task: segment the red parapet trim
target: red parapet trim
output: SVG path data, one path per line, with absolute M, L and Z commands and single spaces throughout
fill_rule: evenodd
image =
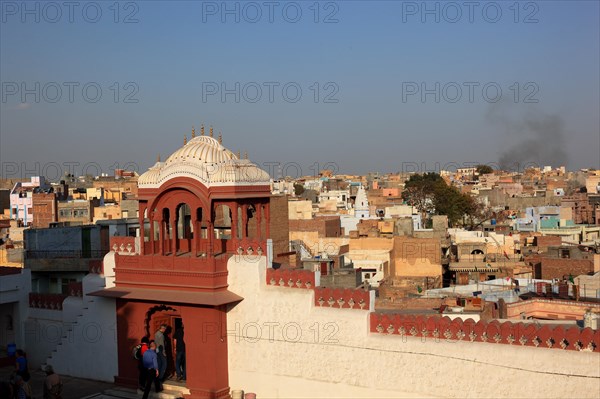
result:
M 80 297 L 84 296 L 83 295 L 83 291 L 82 282 L 70 282 L 68 286 L 68 290 L 69 296 Z
M 315 306 L 335 308 L 342 308 L 360 310 L 370 310 L 370 292 L 360 289 L 338 289 L 322 287 L 315 287 Z
M 34 308 L 56 310 L 62 310 L 62 306 L 63 302 L 67 297 L 66 295 L 58 294 L 51 294 L 29 293 L 29 304 L 30 308 Z
M 121 253 L 132 254 L 136 254 L 135 241 L 135 237 L 124 236 L 114 236 L 110 238 L 110 249 L 115 252 Z
M 287 287 L 294 288 L 311 289 L 315 287 L 315 273 L 311 271 L 302 269 L 277 269 L 267 268 L 266 273 L 266 284 L 273 286 Z
M 437 342 L 441 339 L 452 341 L 482 342 L 521 346 L 527 346 L 565 350 L 596 352 L 600 351 L 600 330 L 593 330 L 589 328 L 580 329 L 576 326 L 566 327 L 560 326 L 552 327 L 547 325 L 543 326 L 532 324 L 506 322 L 500 323 L 497 319 L 487 322 L 481 321 L 475 322 L 471 319 L 463 320 L 459 318 L 452 320 L 448 317 L 381 313 L 370 313 L 369 329 L 371 333 L 418 337 L 422 339 L 430 339 Z
M 94 274 L 102 274 L 104 273 L 103 268 L 103 260 L 90 260 L 89 263 L 89 273 Z

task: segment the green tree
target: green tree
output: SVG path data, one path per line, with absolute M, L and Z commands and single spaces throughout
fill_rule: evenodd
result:
M 299 196 L 303 194 L 305 190 L 303 185 L 299 183 L 294 183 L 294 192 L 296 196 Z
M 477 165 L 476 170 L 476 172 L 480 175 L 486 174 L 490 174 L 494 172 L 494 170 L 491 166 L 487 165 Z
M 462 193 L 455 187 L 449 186 L 439 174 L 435 173 L 427 173 L 422 175 L 412 175 L 405 183 L 405 189 L 402 194 L 404 200 L 408 203 L 416 207 L 422 215 L 423 223 L 427 226 L 427 220 L 431 214 L 446 215 L 450 226 L 464 225 L 465 226 L 472 226 L 478 223 L 482 223 L 485 216 L 484 207 L 476 201 L 471 195 Z

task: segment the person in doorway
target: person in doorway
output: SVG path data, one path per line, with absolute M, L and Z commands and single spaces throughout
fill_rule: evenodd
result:
M 150 349 L 146 350 L 143 356 L 143 365 L 146 372 L 146 378 L 143 399 L 147 399 L 149 395 L 152 384 L 154 381 L 155 389 L 157 393 L 162 391 L 161 383 L 159 379 L 159 369 L 158 362 L 157 347 L 155 341 L 150 341 L 149 348 Z
M 167 365 L 167 361 L 165 341 L 165 332 L 167 328 L 167 324 L 161 324 L 160 328 L 156 331 L 155 336 L 156 351 L 157 355 L 158 363 L 159 377 L 158 377 L 161 382 L 164 381 L 164 377 Z
M 173 336 L 176 354 L 176 365 L 177 380 L 179 381 L 183 380 L 184 382 L 186 379 L 186 374 L 185 353 L 184 330 L 183 323 L 179 328 L 177 328 Z

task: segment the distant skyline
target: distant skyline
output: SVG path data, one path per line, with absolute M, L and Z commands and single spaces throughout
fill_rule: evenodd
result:
M 448 165 L 505 164 L 565 165 L 569 170 L 600 167 L 600 2 L 594 1 L 487 2 L 394 2 L 390 1 L 292 2 L 208 2 L 165 1 L 122 2 L 77 2 L 71 10 L 61 2 L 1 2 L 0 31 L 0 151 L 1 177 L 17 177 L 36 169 L 53 174 L 60 170 L 113 172 L 111 167 L 133 165 L 141 174 L 161 156 L 163 160 L 190 138 L 193 125 L 198 135 L 201 123 L 223 133 L 223 144 L 235 152 L 239 151 L 268 171 L 287 168 L 288 175 L 309 175 L 322 168 L 335 165 L 340 173 L 394 172 L 405 169 L 436 170 Z

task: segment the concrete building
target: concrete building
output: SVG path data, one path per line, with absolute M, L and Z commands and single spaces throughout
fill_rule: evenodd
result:
M 313 218 L 312 210 L 313 210 L 312 206 L 312 202 L 307 200 L 288 200 L 289 216 L 290 220 L 307 220 Z
M 81 282 L 90 269 L 96 266 L 108 251 L 108 230 L 97 226 L 74 226 L 72 227 L 59 227 L 40 229 L 29 229 L 24 232 L 24 240 L 26 244 L 25 261 L 25 267 L 31 271 L 32 292 L 54 294 L 69 294 L 69 283 Z
M 46 190 L 51 187 L 46 182 L 44 177 L 37 176 L 31 178 L 30 182 L 17 182 L 12 189 L 10 193 L 10 206 L 9 210 L 10 218 L 18 221 L 26 226 L 32 224 L 34 219 L 33 212 L 33 194 L 35 189 Z
M 561 201 L 561 207 L 563 207 L 571 209 L 572 220 L 576 224 L 596 224 L 595 213 L 595 209 L 594 205 L 590 203 L 587 193 L 576 193 L 572 195 L 563 197 Z
M 57 206 L 58 210 L 58 222 L 67 225 L 83 225 L 92 224 L 96 208 L 100 206 L 101 200 L 96 198 L 88 200 L 86 199 L 80 199 L 64 201 L 60 201 Z
M 587 190 L 587 193 L 600 194 L 600 170 L 591 170 L 593 171 L 589 171 L 587 176 L 586 177 L 585 185 Z

